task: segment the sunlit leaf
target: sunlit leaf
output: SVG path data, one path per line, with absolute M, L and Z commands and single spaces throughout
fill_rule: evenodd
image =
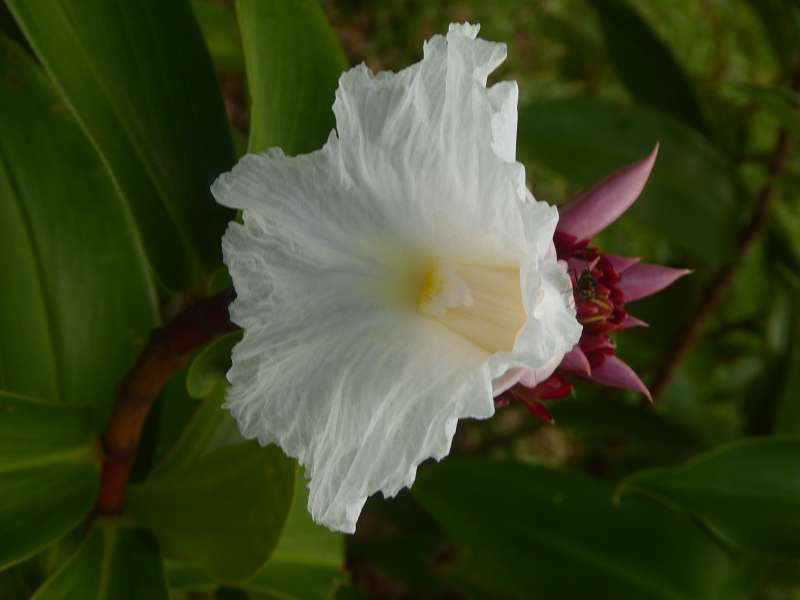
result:
M 455 543 L 456 561 L 450 572 L 468 587 L 479 590 L 491 597 L 554 599 L 586 598 L 587 593 L 597 598 L 624 598 L 673 600 L 728 599 L 740 597 L 729 585 L 733 570 L 727 558 L 710 538 L 683 516 L 671 513 L 656 503 L 633 498 L 614 505 L 611 485 L 574 474 L 519 463 L 482 460 L 449 460 L 426 470 L 411 491 Z
M 188 1 L 62 0 L 55 3 L 23 0 L 9 0 L 8 4 L 35 51 L 62 92 L 70 109 L 75 113 L 111 172 L 131 214 L 136 220 L 147 255 L 163 283 L 175 290 L 199 283 L 206 270 L 220 263 L 219 239 L 230 214 L 212 200 L 208 185 L 234 162 L 234 153 L 211 61 Z
M 99 456 L 96 440 L 92 436 L 85 409 L 44 403 L 0 392 L 0 508 L 0 569 L 30 556 L 47 546 L 76 526 L 85 518 L 93 505 L 100 477 Z
M 157 544 L 148 533 L 121 527 L 117 522 L 97 522 L 85 541 L 69 561 L 38 589 L 32 600 L 140 600 L 167 600 L 169 596 L 163 572 Z
M 334 125 L 332 106 L 338 77 L 347 67 L 346 60 L 317 0 L 237 0 L 237 9 L 244 50 L 251 101 L 251 127 L 249 147 L 250 152 L 259 152 L 269 147 L 281 147 L 288 155 L 312 151 L 323 144 Z
M 780 554 L 800 558 L 800 438 L 781 438 L 742 440 L 703 455 L 680 467 L 649 470 L 635 475 L 625 481 L 621 489 L 623 493 L 644 493 L 674 508 L 688 512 L 702 519 L 712 530 L 731 543 L 770 553 Z

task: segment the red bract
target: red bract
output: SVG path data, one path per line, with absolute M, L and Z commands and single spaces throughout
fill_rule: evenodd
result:
M 561 208 L 559 221 L 554 237 L 554 243 L 559 260 L 566 263 L 572 281 L 577 319 L 584 326 L 580 341 L 563 359 L 554 375 L 531 390 L 519 384 L 510 390 L 502 401 L 518 400 L 540 418 L 553 420 L 539 401 L 568 395 L 572 389 L 566 377 L 577 376 L 608 386 L 636 390 L 652 400 L 649 390 L 634 371 L 615 354 L 616 346 L 609 334 L 615 331 L 647 324 L 627 313 L 626 304 L 655 294 L 692 271 L 639 262 L 638 258 L 609 255 L 591 245 L 591 238 L 621 216 L 638 198 L 648 179 L 658 152 L 658 144 L 646 158 L 616 171 Z

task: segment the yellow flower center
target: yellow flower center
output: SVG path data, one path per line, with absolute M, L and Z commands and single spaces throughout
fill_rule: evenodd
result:
M 519 269 L 455 263 L 435 262 L 426 268 L 419 280 L 418 308 L 420 312 L 435 319 L 451 330 L 490 353 L 512 350 L 517 333 L 527 320 L 522 300 Z

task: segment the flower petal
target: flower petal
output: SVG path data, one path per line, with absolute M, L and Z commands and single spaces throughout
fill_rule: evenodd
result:
M 612 355 L 605 358 L 605 360 L 598 366 L 593 367 L 591 375 L 589 379 L 598 383 L 609 386 L 637 391 L 643 394 L 652 402 L 652 397 L 648 389 L 632 368 L 616 356 Z
M 616 171 L 570 202 L 562 208 L 558 229 L 575 237 L 579 240 L 589 239 L 613 222 L 632 205 L 638 197 L 647 181 L 655 161 L 659 147 L 657 143 L 653 150 L 646 158 Z
M 309 510 L 316 521 L 334 529 L 352 532 L 366 496 L 379 490 L 389 497 L 413 481 L 418 464 L 429 457 L 440 459 L 448 453 L 457 418 L 487 418 L 493 414 L 491 378 L 483 353 L 434 321 L 399 311 L 383 310 L 351 290 L 359 281 L 346 273 L 332 273 L 328 263 L 314 264 L 289 244 L 265 253 L 272 241 L 260 216 L 245 214 L 245 225 L 231 224 L 224 241 L 225 258 L 237 288 L 237 298 L 231 307 L 231 318 L 246 329 L 244 337 L 234 350 L 226 407 L 236 419 L 244 437 L 257 439 L 262 444 L 276 443 L 305 466 L 310 482 Z
M 575 345 L 569 352 L 565 354 L 558 368 L 565 371 L 580 373 L 589 376 L 591 373 L 591 367 L 588 358 L 578 345 Z
M 604 254 L 603 256 L 609 261 L 614 269 L 618 274 L 622 274 L 626 270 L 640 261 L 639 257 L 627 257 Z
M 552 238 L 558 216 L 554 208 L 533 200 L 525 188 L 524 168 L 513 160 L 513 135 L 516 110 L 516 87 L 507 85 L 485 89 L 487 75 L 505 56 L 505 46 L 474 39 L 478 28 L 462 24 L 426 43 L 424 60 L 398 73 L 373 75 L 363 66 L 342 75 L 334 109 L 338 125 L 321 151 L 290 158 L 278 150 L 244 157 L 232 172 L 219 177 L 211 189 L 219 203 L 244 210 L 243 225 L 231 224 L 223 239 L 223 254 L 238 293 L 230 315 L 246 332 L 234 351 L 227 404 L 244 435 L 263 444 L 276 443 L 305 466 L 310 482 L 309 509 L 316 522 L 351 533 L 367 496 L 380 490 L 389 497 L 413 482 L 419 462 L 447 455 L 458 418 L 492 416 L 494 398 L 510 370 L 534 369 L 545 375 L 576 342 L 581 332 L 569 302 L 572 288 L 564 266 L 555 261 Z M 483 268 L 516 268 L 525 319 L 509 350 L 492 354 L 433 317 L 419 312 L 409 296 L 410 266 L 430 258 Z
M 649 323 L 648 323 L 629 314 L 626 314 L 624 319 L 618 328 L 621 330 L 627 329 L 635 327 L 649 327 Z
M 506 57 L 506 46 L 475 38 L 477 26 L 454 25 L 446 36 L 435 36 L 424 45 L 424 60 L 395 74 L 387 73 L 372 74 L 363 64 L 342 75 L 334 106 L 342 156 L 352 193 L 365 196 L 365 203 L 386 202 L 393 223 L 407 223 L 404 234 L 438 246 L 450 245 L 452 254 L 472 253 L 477 264 L 485 264 L 486 256 L 507 257 L 528 251 L 520 246 L 526 242 L 519 213 L 520 202 L 527 200 L 524 166 L 514 161 L 515 149 L 517 85 L 504 82 L 485 88 L 487 75 Z M 540 245 L 551 244 L 552 236 L 541 230 L 535 242 Z M 555 228 L 557 213 L 550 217 Z
M 692 272 L 690 269 L 679 269 L 652 264 L 638 263 L 625 270 L 622 275 L 617 287 L 623 294 L 625 302 L 632 302 L 652 295 L 664 289 L 680 278 Z
M 518 383 L 527 388 L 534 388 L 544 381 L 548 379 L 553 373 L 563 362 L 561 356 L 557 354 L 542 367 L 537 369 L 519 368 L 515 368 L 508 371 L 502 376 L 493 382 L 494 392 L 496 397 Z

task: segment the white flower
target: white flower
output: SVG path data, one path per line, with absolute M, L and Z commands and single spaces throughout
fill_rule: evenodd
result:
M 211 188 L 218 203 L 243 210 L 244 225 L 232 223 L 223 238 L 223 252 L 238 294 L 230 315 L 245 331 L 243 341 L 234 349 L 227 405 L 246 437 L 277 444 L 304 465 L 310 481 L 309 510 L 316 521 L 333 529 L 352 533 L 367 496 L 380 490 L 388 497 L 411 485 L 422 460 L 447 456 L 458 418 L 489 418 L 494 412 L 493 397 L 520 380 L 531 386 L 547 377 L 580 337 L 580 327 L 570 306 L 571 284 L 564 267 L 556 262 L 552 238 L 557 219 L 557 209 L 535 200 L 525 187 L 524 167 L 515 161 L 517 87 L 513 81 L 486 87 L 487 76 L 505 59 L 506 46 L 476 38 L 479 25 L 451 25 L 447 37 L 435 36 L 424 45 L 424 60 L 400 72 L 374 75 L 362 64 L 341 76 L 334 106 L 337 128 L 320 151 L 289 158 L 278 149 L 244 157 L 232 172 L 222 175 Z

